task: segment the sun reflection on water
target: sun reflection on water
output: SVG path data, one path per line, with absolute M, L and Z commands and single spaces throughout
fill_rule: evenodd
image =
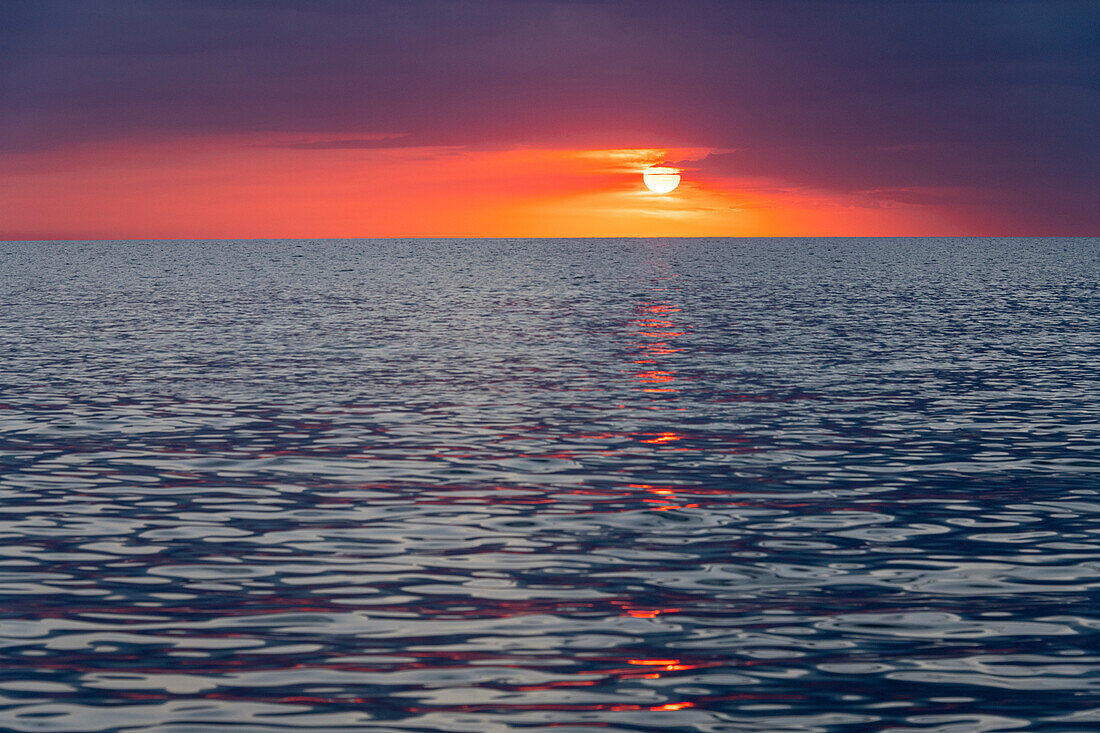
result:
M 0 730 L 494 730 L 548 727 L 703 730 L 867 731 L 927 722 L 991 729 L 1083 730 L 1092 715 L 1084 690 L 1100 676 L 1097 649 L 1096 406 L 1095 273 L 1087 244 L 1029 242 L 995 281 L 949 278 L 1008 250 L 954 240 L 944 243 L 847 243 L 838 260 L 783 242 L 417 243 L 417 250 L 384 242 L 318 243 L 289 270 L 289 243 L 0 247 L 1 342 L 10 346 L 0 404 L 0 595 L 7 604 L 1 623 Z M 956 339 L 961 323 L 973 326 L 973 339 Z M 175 290 L 159 272 L 182 272 Z M 96 267 L 97 278 L 69 276 Z

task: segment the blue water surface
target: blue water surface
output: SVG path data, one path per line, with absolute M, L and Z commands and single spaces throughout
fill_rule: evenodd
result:
M 902 732 L 1091 731 L 1100 724 L 1100 239 L 622 240 L 463 240 L 0 243 L 0 729 L 15 731 L 524 731 Z

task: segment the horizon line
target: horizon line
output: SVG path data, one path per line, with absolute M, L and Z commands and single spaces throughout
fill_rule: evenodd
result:
M 482 236 L 478 237 L 444 236 L 339 237 L 224 237 L 202 238 L 110 238 L 76 239 L 40 238 L 22 239 L 0 239 L 0 244 L 65 243 L 128 243 L 215 242 L 261 242 L 372 241 L 490 241 L 513 240 L 527 241 L 546 240 L 564 241 L 585 240 L 696 240 L 709 239 L 754 240 L 827 239 L 1032 239 L 1036 238 L 1059 239 L 1079 239 L 1100 238 L 1100 234 L 1013 234 L 1009 235 L 991 234 L 853 235 L 829 234 L 825 235 L 776 235 L 754 236 L 735 235 L 691 236 L 640 236 L 636 235 L 614 236 Z

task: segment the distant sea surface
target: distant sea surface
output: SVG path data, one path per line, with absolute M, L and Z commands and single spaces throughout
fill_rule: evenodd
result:
M 41 732 L 500 731 L 927 732 L 1094 731 L 1100 722 L 1100 239 L 416 240 L 0 243 L 0 730 Z

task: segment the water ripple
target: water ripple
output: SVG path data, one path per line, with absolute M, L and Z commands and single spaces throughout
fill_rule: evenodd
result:
M 1093 240 L 786 240 L 118 243 L 0 244 L 0 600 L 0 729 L 16 731 L 502 731 L 519 729 L 757 731 L 1084 731 L 1100 721 L 1100 371 L 1100 259 Z

